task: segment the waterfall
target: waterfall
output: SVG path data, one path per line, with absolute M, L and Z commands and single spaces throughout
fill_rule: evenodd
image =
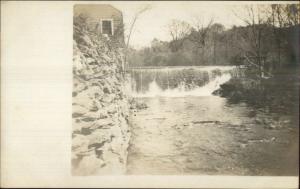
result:
M 212 95 L 213 91 L 217 90 L 221 85 L 230 80 L 233 69 L 234 71 L 234 66 L 204 66 L 198 67 L 192 66 L 194 67 L 162 67 L 140 68 L 132 68 L 131 75 L 131 93 L 133 97 L 154 97 L 158 96 L 169 97 L 200 96 L 208 96 Z

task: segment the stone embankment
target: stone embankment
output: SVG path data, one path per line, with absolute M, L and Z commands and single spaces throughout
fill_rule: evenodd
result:
M 72 175 L 79 175 L 123 174 L 126 172 L 127 150 L 130 137 L 130 133 L 128 120 L 129 114 L 129 103 L 125 88 L 125 79 L 122 70 L 122 66 L 124 62 L 124 55 L 122 45 L 118 44 L 103 36 L 94 33 L 87 30 L 83 20 L 74 18 L 73 55 L 73 83 L 72 124 L 73 128 L 72 137 Z

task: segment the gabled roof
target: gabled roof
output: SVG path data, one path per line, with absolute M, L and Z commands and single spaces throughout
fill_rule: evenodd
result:
M 108 8 L 113 9 L 113 10 L 118 12 L 122 14 L 122 12 L 120 10 L 109 4 L 77 4 L 73 7 L 76 9 L 76 7 L 80 8 L 78 7 L 82 8 L 84 7 L 85 8 L 96 9 L 100 8 L 100 9 L 104 8 L 106 9 Z

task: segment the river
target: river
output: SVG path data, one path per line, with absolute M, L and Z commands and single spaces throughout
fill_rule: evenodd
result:
M 297 120 L 293 116 L 271 113 L 263 109 L 255 109 L 242 102 L 235 104 L 228 103 L 227 99 L 212 95 L 213 91 L 219 88 L 220 84 L 224 83 L 230 79 L 231 75 L 236 73 L 234 67 L 198 67 L 194 68 L 162 68 L 140 69 L 133 70 L 131 74 L 131 92 L 137 101 L 146 104 L 148 108 L 139 110 L 134 110 L 131 115 L 131 129 L 132 133 L 127 162 L 127 173 L 131 175 L 238 175 L 298 175 L 298 155 L 299 131 Z

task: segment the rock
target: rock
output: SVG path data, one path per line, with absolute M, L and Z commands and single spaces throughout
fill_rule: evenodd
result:
M 87 138 L 82 135 L 75 135 L 77 136 L 73 138 L 72 141 L 72 149 L 73 151 L 77 151 L 81 152 L 87 150 L 88 144 L 89 143 L 88 138 Z
M 92 117 L 98 119 L 104 119 L 108 117 L 107 111 L 105 110 L 99 110 L 99 109 L 96 111 L 89 112 L 84 115 L 87 117 Z
M 144 103 L 138 103 L 136 106 L 137 109 L 145 109 L 149 107 Z
M 96 118 L 90 117 L 83 117 L 85 118 L 81 119 L 82 121 L 87 122 L 91 122 L 96 120 Z
M 80 117 L 84 115 L 85 114 L 81 113 L 74 112 L 72 115 L 73 119 L 74 118 Z
M 89 57 L 87 58 L 86 59 L 86 63 L 89 64 L 97 63 L 97 61 L 93 58 Z
M 73 122 L 73 129 L 75 127 L 80 130 L 83 128 L 88 128 L 92 126 L 93 124 L 93 122 L 86 122 L 82 121 L 79 119 L 75 119 L 75 122 Z
M 107 87 L 106 86 L 103 90 L 104 93 L 109 93 L 107 94 L 111 93 L 111 90 Z
M 97 103 L 93 103 L 93 104 L 89 109 L 89 111 L 94 112 L 98 111 L 99 109 L 96 104 Z
M 78 96 L 76 95 L 79 93 L 75 92 L 72 92 L 72 97 Z
M 255 121 L 255 123 L 259 124 L 263 124 L 263 120 L 259 118 L 256 118 Z
M 269 129 L 276 129 L 278 127 L 276 125 L 272 124 L 267 124 L 269 125 L 264 125 L 264 128 Z
M 85 135 L 89 135 L 93 132 L 92 131 L 89 126 L 88 128 L 82 127 L 84 128 L 81 128 L 80 134 Z
M 97 158 L 96 153 L 95 155 L 87 156 L 83 157 L 82 159 L 76 168 L 77 169 L 73 169 L 73 171 L 72 171 L 74 175 L 92 175 L 96 173 L 97 173 L 97 171 L 106 165 L 104 160 Z
M 88 91 L 90 90 L 87 90 L 83 91 L 77 94 L 77 96 L 73 97 L 73 102 L 76 102 L 76 104 L 83 106 L 89 109 L 90 107 L 94 106 L 93 100 L 91 99 L 93 99 L 90 92 Z
M 118 108 L 117 107 L 116 105 L 112 104 L 108 106 L 107 109 L 108 114 L 113 114 L 117 113 Z
M 97 124 L 104 126 L 108 125 L 112 125 L 115 123 L 109 118 L 105 119 L 101 119 L 97 121 Z
M 213 91 L 212 95 L 213 93 L 213 95 L 222 96 L 222 89 L 218 89 L 214 91 Z
M 80 115 L 78 114 L 84 115 L 87 111 L 88 113 L 88 108 L 85 107 L 85 106 L 77 104 L 73 104 L 72 108 L 73 112 L 73 114 L 75 114 Z
M 248 115 L 250 118 L 257 116 L 256 115 L 256 111 L 255 110 L 251 110 Z
M 148 108 L 147 104 L 140 102 L 139 102 L 136 100 L 132 100 L 130 103 L 130 109 L 135 109 L 140 110 Z
M 113 100 L 115 95 L 112 95 L 104 94 L 101 100 L 103 102 L 107 103 L 111 103 Z

